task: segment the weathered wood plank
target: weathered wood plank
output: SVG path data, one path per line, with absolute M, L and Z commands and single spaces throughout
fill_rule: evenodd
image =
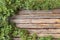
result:
M 31 33 L 43 34 L 60 34 L 60 29 L 25 29 L 27 30 Z
M 42 37 L 51 36 L 52 35 L 52 37 L 56 38 L 60 38 L 60 34 L 37 34 L 38 36 Z
M 53 36 L 55 38 L 60 38 L 60 29 L 42 29 L 38 30 L 34 29 L 25 29 L 28 30 L 30 33 L 31 36 L 34 32 L 35 33 L 39 36 L 41 37 L 43 36 L 47 37 L 45 36 Z M 19 34 L 15 37 L 19 37 L 20 35 Z
M 60 23 L 60 19 L 12 19 L 13 22 L 18 23 Z
M 44 37 L 51 36 L 55 38 L 60 38 L 60 34 L 40 34 L 42 33 L 36 35 L 39 37 Z M 18 37 L 19 37 L 19 35 L 15 36 Z M 30 34 L 31 35 L 34 33 Z
M 50 11 L 46 10 L 41 10 L 43 11 L 39 10 L 33 10 L 35 11 L 31 10 L 24 10 L 19 12 L 18 15 L 17 15 L 12 18 L 60 18 L 60 10 L 59 9 L 57 10 L 48 10 Z
M 22 13 L 22 14 L 27 13 L 40 13 L 38 14 L 43 13 L 55 13 L 56 15 L 56 13 L 60 14 L 60 9 L 55 9 L 53 10 L 23 10 L 19 12 L 19 14 Z
M 37 33 L 37 35 L 41 37 L 44 36 L 45 36 L 45 37 L 50 35 L 54 37 L 55 38 L 60 38 L 60 10 L 59 9 L 57 10 L 51 10 L 47 11 L 49 10 L 42 10 L 44 11 L 39 10 L 41 11 L 35 10 L 33 11 L 32 9 L 31 11 L 29 10 L 20 11 L 16 16 L 12 17 L 12 20 L 11 21 L 16 23 L 16 26 L 20 28 L 24 28 L 30 32 L 30 36 L 32 33 Z M 14 40 L 22 40 L 19 38 L 14 38 Z M 16 36 L 19 37 L 19 35 Z M 54 40 L 55 40 L 55 39 L 54 38 Z
M 16 24 L 17 27 L 22 28 L 60 28 L 60 24 Z
M 35 13 L 33 14 L 37 13 L 35 14 L 39 13 L 37 14 L 44 13 L 42 14 L 47 13 L 54 13 L 50 10 L 23 10 L 18 13 L 20 14 L 30 14 Z
M 55 9 L 51 11 L 54 13 L 59 13 L 60 15 L 60 9 Z
M 60 23 L 60 19 L 32 19 L 32 23 Z
M 31 23 L 31 19 L 13 19 L 12 21 L 16 23 Z
M 60 18 L 60 14 L 51 14 L 45 13 L 43 14 L 39 13 L 41 14 L 34 13 L 36 14 L 31 13 L 33 14 L 23 14 L 17 15 L 11 18 L 18 18 L 16 19 L 25 18 Z

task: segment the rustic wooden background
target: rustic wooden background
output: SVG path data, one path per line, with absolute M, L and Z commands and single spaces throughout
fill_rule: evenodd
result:
M 35 34 L 36 32 L 38 36 L 46 36 L 51 35 L 55 38 L 60 38 L 60 10 L 58 9 L 54 10 L 48 10 L 50 11 L 46 10 L 40 10 L 42 11 L 34 10 L 35 11 L 31 10 L 23 10 L 21 11 L 16 15 L 12 17 L 12 21 L 16 23 L 16 26 L 20 28 L 24 28 L 30 32 L 31 34 L 35 32 Z M 20 38 L 14 38 L 14 40 L 20 40 Z

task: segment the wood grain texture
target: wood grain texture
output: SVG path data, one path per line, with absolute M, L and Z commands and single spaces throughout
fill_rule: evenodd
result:
M 43 11 L 39 10 L 41 11 L 37 10 L 32 11 L 34 10 L 24 10 L 22 11 L 21 11 L 17 14 L 19 15 L 17 15 L 12 18 L 60 18 L 60 14 L 59 10 L 48 10 L 50 11 L 46 10 L 41 10 Z
M 60 38 L 60 34 L 40 34 L 42 33 L 36 35 L 39 37 L 43 37 L 52 36 L 54 38 Z M 19 38 L 19 35 L 17 35 L 16 38 Z M 31 33 L 30 35 L 32 35 Z
M 48 13 L 20 13 L 20 14 L 13 17 L 14 18 L 18 18 L 16 19 L 23 18 L 60 18 L 60 14 Z
M 49 36 L 50 35 L 54 37 L 54 38 L 60 38 L 60 9 L 56 9 L 58 10 L 27 10 L 19 11 L 19 13 L 18 14 L 13 16 L 11 19 L 12 22 L 16 23 L 16 26 L 20 28 L 23 28 L 29 31 L 31 36 L 32 33 L 36 33 L 38 36 L 42 37 L 40 36 Z M 22 40 L 19 38 L 14 38 L 14 40 Z M 19 35 L 16 36 L 19 37 Z M 53 39 L 55 40 L 57 39 Z
M 33 14 L 31 13 L 36 14 L 38 13 L 39 14 L 42 13 L 40 14 L 49 13 L 53 13 L 52 10 L 21 10 L 23 11 L 19 11 L 19 14 L 25 14 L 23 15 L 28 14 Z
M 16 23 L 60 23 L 60 19 L 13 19 L 12 21 Z
M 42 34 L 60 34 L 60 29 L 25 29 L 27 30 L 31 33 Z
M 35 33 L 40 37 L 45 36 L 46 37 L 47 36 L 51 36 L 55 38 L 60 38 L 60 29 L 25 29 L 28 30 L 30 33 L 31 36 L 34 32 Z M 19 37 L 19 35 L 15 36 L 18 37 Z
M 39 29 L 44 28 L 60 28 L 60 24 L 16 24 L 17 27 L 22 28 L 41 28 Z
M 59 13 L 60 15 L 60 9 L 55 9 L 51 11 L 54 13 Z
M 55 38 L 60 38 L 60 34 L 36 34 L 40 37 L 42 37 L 51 36 Z
M 55 9 L 53 10 L 23 10 L 19 11 L 19 15 L 21 12 L 22 14 L 27 13 L 40 13 L 38 14 L 43 13 L 51 13 L 60 14 L 60 9 Z

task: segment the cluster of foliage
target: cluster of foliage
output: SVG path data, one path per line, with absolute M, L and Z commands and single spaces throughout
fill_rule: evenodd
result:
M 47 9 L 51 9 L 55 8 L 60 7 L 60 2 L 59 4 L 60 0 L 0 0 L 0 40 L 13 40 L 13 37 L 18 35 L 19 34 L 21 38 L 21 40 L 38 40 L 36 39 L 41 40 L 52 40 L 52 38 L 50 37 L 45 37 L 47 38 L 43 37 L 37 38 L 36 34 L 30 35 L 29 36 L 29 32 L 27 30 L 16 28 L 15 24 L 10 21 L 10 17 L 16 14 L 17 11 L 22 9 L 26 9 L 33 10 L 31 9 L 36 10 L 40 10 Z
M 60 0 L 26 0 L 24 3 L 24 7 L 22 8 L 26 9 L 30 9 L 31 11 L 31 9 L 38 10 L 48 10 L 56 8 L 60 8 Z
M 53 40 L 53 37 L 52 36 L 42 37 L 38 37 L 36 33 L 34 33 L 30 35 L 29 36 L 29 32 L 27 30 L 21 29 L 15 29 L 14 33 L 11 35 L 14 35 L 14 37 L 18 35 L 20 35 L 21 40 Z M 58 38 L 58 40 L 59 40 L 59 39 Z

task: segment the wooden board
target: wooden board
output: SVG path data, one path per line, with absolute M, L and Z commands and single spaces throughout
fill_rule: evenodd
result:
M 60 28 L 60 24 L 16 24 L 17 27 L 22 28 L 28 28 L 26 29 L 31 28 L 36 28 L 38 29 L 41 28 L 39 29 L 44 28 L 58 28 L 59 29 Z
M 49 24 L 53 23 L 51 24 L 55 23 L 53 24 L 58 23 L 60 23 L 60 19 L 13 19 L 12 21 L 16 23 L 27 23 L 25 24 L 29 23 L 27 24 L 31 23 L 35 23 L 33 24 L 37 23 L 41 23 L 39 24 L 46 23 L 51 23 Z
M 32 33 L 36 33 L 38 36 L 42 37 L 40 36 L 47 36 L 51 35 L 55 38 L 60 38 L 60 10 L 58 9 L 56 10 L 38 10 L 40 11 L 36 10 L 32 11 L 34 10 L 25 10 L 21 11 L 16 15 L 11 18 L 11 21 L 16 23 L 16 26 L 20 28 L 23 28 L 29 31 L 31 36 Z M 22 40 L 19 38 L 14 38 L 14 40 Z M 19 37 L 19 35 L 16 36 Z M 55 39 L 54 38 L 54 40 L 55 40 Z
M 27 30 L 31 33 L 42 34 L 60 34 L 60 29 L 25 29 Z
M 42 37 L 51 36 L 52 35 L 52 37 L 56 38 L 60 38 L 60 34 L 37 34 L 38 36 Z
M 29 18 L 37 18 L 35 19 L 40 18 L 60 18 L 60 14 L 48 13 L 39 13 L 41 14 L 37 13 L 31 13 L 33 14 L 29 13 L 24 13 L 26 14 L 21 13 L 21 14 L 16 15 L 12 18 L 18 18 L 16 19 L 24 18 L 22 19 Z
M 45 36 L 43 37 L 49 36 L 53 35 L 51 36 L 55 38 L 60 38 L 60 29 L 25 29 L 28 30 L 30 33 L 31 36 L 34 32 L 35 33 L 40 37 L 42 37 Z M 15 36 L 18 37 L 19 37 L 19 35 Z

